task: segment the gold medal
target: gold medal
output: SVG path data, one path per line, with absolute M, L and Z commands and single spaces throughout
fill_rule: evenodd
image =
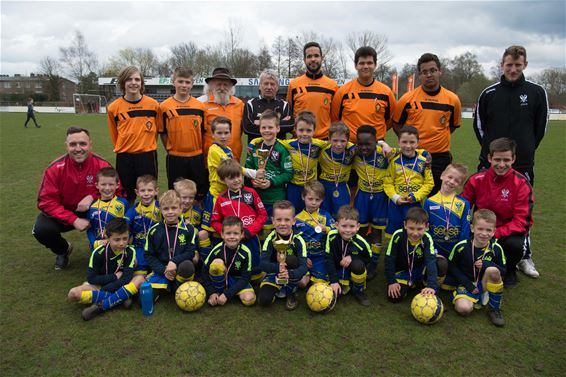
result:
M 338 198 L 340 196 L 340 192 L 337 190 L 336 189 L 333 193 L 333 197 L 336 198 Z
M 447 235 L 443 238 L 447 241 L 449 240 L 449 235 Z
M 317 234 L 322 232 L 322 228 L 320 226 L 316 226 L 314 230 L 315 230 L 315 234 L 316 232 Z

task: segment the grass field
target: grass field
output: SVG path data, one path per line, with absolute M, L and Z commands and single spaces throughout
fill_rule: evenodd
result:
M 308 311 L 303 296 L 296 312 L 285 312 L 283 299 L 268 310 L 258 307 L 245 308 L 237 302 L 222 308 L 205 308 L 195 313 L 184 313 L 177 309 L 172 297 L 161 298 L 152 317 L 144 318 L 138 306 L 128 311 L 119 308 L 86 324 L 80 317 L 81 306 L 65 302 L 68 289 L 85 280 L 88 251 L 86 235 L 76 232 L 68 233 L 68 239 L 76 245 L 70 268 L 65 271 L 53 271 L 54 256 L 33 239 L 31 229 L 37 213 L 36 196 L 42 172 L 48 163 L 64 152 L 64 133 L 69 125 L 75 124 L 91 129 L 95 151 L 114 162 L 105 117 L 96 115 L 84 116 L 52 114 L 37 114 L 43 128 L 23 128 L 24 114 L 0 113 L 0 206 L 0 287 L 1 371 L 4 376 L 92 376 L 96 375 L 229 376 L 307 376 L 441 375 L 454 376 L 498 375 L 503 376 L 552 376 L 565 375 L 565 311 L 561 305 L 566 280 L 564 187 L 566 126 L 553 121 L 537 154 L 535 225 L 532 233 L 534 258 L 542 278 L 535 280 L 522 276 L 518 288 L 505 292 L 503 309 L 507 325 L 501 329 L 493 327 L 483 311 L 476 312 L 469 318 L 460 318 L 453 310 L 447 294 L 441 295 L 448 311 L 440 322 L 432 326 L 421 325 L 412 319 L 408 301 L 398 305 L 386 303 L 382 261 L 378 270 L 379 276 L 367 286 L 372 305 L 368 308 L 361 307 L 350 297 L 340 299 L 334 311 L 326 315 L 316 315 Z M 453 135 L 453 150 L 456 160 L 475 168 L 478 148 L 469 120 Z M 165 188 L 164 153 L 160 148 L 160 186 Z

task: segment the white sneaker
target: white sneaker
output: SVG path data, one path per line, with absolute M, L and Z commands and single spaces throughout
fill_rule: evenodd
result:
M 522 272 L 526 275 L 532 278 L 538 278 L 540 275 L 538 271 L 536 269 L 533 261 L 529 258 L 530 259 L 522 259 L 517 265 L 517 266 L 521 272 Z

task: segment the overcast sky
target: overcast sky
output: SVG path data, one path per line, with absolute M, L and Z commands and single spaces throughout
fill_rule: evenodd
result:
M 262 42 L 269 46 L 277 36 L 294 36 L 304 31 L 313 30 L 342 41 L 348 32 L 369 30 L 387 36 L 389 49 L 393 58 L 390 64 L 400 68 L 406 63 L 414 63 L 423 52 L 433 52 L 442 57 L 451 58 L 466 51 L 475 53 L 487 72 L 500 58 L 505 47 L 514 44 L 522 44 L 527 48 L 529 64 L 528 73 L 534 73 L 548 67 L 565 67 L 565 1 L 412 1 L 376 1 L 354 2 L 343 1 L 259 2 L 171 2 L 149 1 L 127 2 L 79 1 L 41 2 L 0 0 L 1 14 L 1 73 L 6 74 L 39 72 L 39 60 L 46 56 L 59 57 L 59 47 L 69 46 L 75 30 L 82 30 L 89 47 L 104 62 L 122 47 L 149 47 L 161 58 L 167 56 L 168 47 L 191 40 L 200 46 L 213 45 L 222 40 L 228 21 L 232 20 L 243 26 L 243 45 L 256 53 Z

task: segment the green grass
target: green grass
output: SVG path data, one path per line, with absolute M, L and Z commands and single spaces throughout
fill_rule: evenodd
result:
M 564 186 L 564 149 L 566 134 L 564 123 L 551 122 L 546 137 L 537 154 L 535 225 L 532 234 L 535 260 L 542 277 L 536 281 L 522 276 L 518 288 L 505 292 L 503 309 L 507 324 L 503 329 L 493 328 L 483 310 L 466 319 L 455 315 L 447 295 L 441 295 L 448 311 L 440 322 L 432 326 L 421 325 L 412 319 L 408 302 L 397 305 L 386 303 L 382 261 L 377 279 L 369 283 L 368 292 L 373 306 L 364 309 L 350 297 L 340 299 L 334 311 L 324 316 L 309 313 L 303 297 L 296 312 L 285 312 L 283 299 L 267 311 L 259 307 L 245 308 L 237 302 L 222 308 L 207 307 L 195 313 L 184 313 L 177 309 L 171 297 L 161 297 L 152 317 L 144 318 L 136 305 L 132 311 L 117 309 L 88 323 L 82 322 L 79 305 L 66 303 L 68 289 L 85 281 L 88 248 L 85 234 L 70 232 L 68 237 L 76 246 L 69 271 L 53 271 L 54 256 L 32 238 L 31 229 L 37 213 L 36 196 L 43 170 L 49 162 L 64 153 L 64 132 L 69 125 L 75 124 L 91 129 L 95 151 L 114 162 L 104 116 L 84 115 L 37 114 L 43 128 L 23 129 L 24 114 L 0 113 L 0 210 L 0 288 L 1 370 L 5 376 L 62 375 L 84 376 L 101 375 L 225 376 L 275 376 L 474 375 L 562 375 L 566 369 L 564 311 L 560 302 L 565 284 L 565 204 L 562 193 Z M 452 136 L 455 159 L 475 169 L 478 146 L 468 121 Z M 160 185 L 165 188 L 164 153 L 160 148 Z

